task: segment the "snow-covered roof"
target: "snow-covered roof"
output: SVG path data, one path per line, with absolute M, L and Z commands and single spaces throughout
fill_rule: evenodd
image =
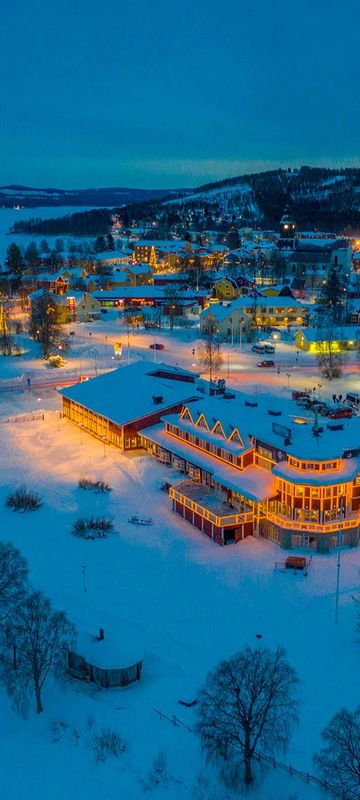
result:
M 334 327 L 330 324 L 328 328 L 301 328 L 301 333 L 308 342 L 316 342 L 329 341 L 329 335 L 332 341 L 360 341 L 360 326 L 357 325 L 353 326 L 344 326 Z
M 289 479 L 294 483 L 325 486 L 334 484 L 334 473 L 330 471 L 329 473 L 323 470 L 320 472 L 313 472 L 307 469 L 305 477 L 304 471 L 297 470 L 286 463 L 281 463 L 273 468 L 273 474 L 284 479 Z M 347 482 L 355 479 L 356 475 L 360 473 L 360 458 L 350 458 L 341 462 L 340 469 L 336 471 L 336 482 L 339 483 Z
M 166 287 L 162 286 L 145 285 L 143 286 L 126 286 L 114 288 L 110 290 L 94 290 L 93 295 L 99 300 L 132 299 L 166 299 Z M 201 290 L 198 291 L 190 289 L 191 290 L 179 290 L 176 296 L 180 299 L 192 299 L 195 301 L 197 298 L 202 299 L 206 296 L 206 292 Z
M 256 466 L 250 466 L 241 471 L 234 467 L 221 462 L 216 458 L 195 448 L 188 444 L 172 437 L 167 433 L 161 423 L 143 430 L 142 434 L 161 447 L 170 451 L 180 458 L 187 460 L 194 465 L 209 472 L 212 476 L 213 480 L 233 490 L 255 502 L 259 502 L 273 496 L 275 492 L 275 477 L 271 472 Z
M 143 262 L 136 264 L 132 264 L 132 263 L 126 266 L 126 270 L 131 273 L 135 275 L 140 275 L 145 274 L 152 273 L 152 269 L 151 268 L 147 263 L 148 262 Z
M 360 446 L 360 417 L 336 420 L 319 419 L 319 427 L 323 428 L 319 436 L 313 436 L 314 417 L 309 413 L 300 411 L 294 400 L 277 397 L 266 394 L 260 394 L 253 400 L 258 406 L 249 406 L 249 395 L 234 391 L 235 399 L 225 400 L 221 397 L 202 397 L 196 407 L 196 414 L 199 408 L 207 420 L 218 419 L 226 432 L 236 427 L 245 445 L 248 437 L 253 437 L 257 440 L 300 459 L 322 460 L 342 458 L 344 451 Z M 290 430 L 290 443 L 285 445 L 286 436 L 273 431 L 274 422 Z M 338 427 L 329 429 L 328 424 Z M 194 432 L 200 430 L 194 426 Z M 190 407 L 190 413 L 194 407 Z
M 101 669 L 124 669 L 132 666 L 144 660 L 144 651 L 141 645 L 132 641 L 128 634 L 118 630 L 117 625 L 117 633 L 110 632 L 106 628 L 104 639 L 100 639 L 97 635 L 88 629 L 82 628 L 78 629 L 77 642 L 76 646 L 69 648 L 74 652 L 83 657 L 90 664 Z
M 222 302 L 214 303 L 209 307 L 200 312 L 200 316 L 207 316 L 209 313 L 219 320 L 225 319 L 230 316 L 235 310 L 244 311 L 254 308 L 254 301 L 249 295 L 239 298 L 231 302 Z M 285 296 L 260 296 L 258 295 L 256 299 L 256 307 L 259 309 L 263 308 L 270 309 L 300 309 L 304 308 L 303 304 L 291 297 Z
M 175 405 L 187 402 L 195 395 L 194 385 L 175 380 L 156 377 L 152 374 L 162 367 L 166 367 L 167 372 L 178 374 L 176 367 L 143 361 L 139 361 L 70 387 L 59 390 L 60 394 L 121 426 L 157 412 L 168 409 Z M 161 402 L 155 402 L 154 398 L 161 398 Z

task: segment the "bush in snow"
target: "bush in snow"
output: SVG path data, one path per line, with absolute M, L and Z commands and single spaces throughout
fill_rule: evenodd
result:
M 106 493 L 112 491 L 112 487 L 103 480 L 96 480 L 96 481 L 89 479 L 81 477 L 79 480 L 79 488 L 87 490 L 92 490 L 96 493 Z
M 113 530 L 113 523 L 111 519 L 103 517 L 90 517 L 88 518 L 80 518 L 74 522 L 72 530 L 73 535 L 83 538 L 88 539 L 107 538 L 109 532 Z
M 148 789 L 154 788 L 158 786 L 166 787 L 168 784 L 168 770 L 167 759 L 166 754 L 162 751 L 160 751 L 153 761 L 151 769 L 148 775 L 147 781 L 145 785 Z
M 57 718 L 52 721 L 51 726 L 51 730 L 53 737 L 53 742 L 58 742 L 62 739 L 64 734 L 67 730 L 69 726 L 67 722 L 61 718 Z
M 54 368 L 59 368 L 63 366 L 64 366 L 65 362 L 61 355 L 53 355 L 49 357 L 48 362 L 49 365 Z
M 117 758 L 126 751 L 126 743 L 118 733 L 110 728 L 104 728 L 99 734 L 95 734 L 93 738 L 93 750 L 95 761 L 95 763 L 104 762 L 112 756 Z
M 41 507 L 42 502 L 39 496 L 34 492 L 29 491 L 23 486 L 11 493 L 6 501 L 6 505 L 16 511 L 33 511 Z

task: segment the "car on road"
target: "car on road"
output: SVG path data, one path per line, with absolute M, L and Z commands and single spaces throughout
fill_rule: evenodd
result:
M 165 349 L 165 345 L 161 343 L 156 343 L 156 342 L 149 345 L 149 348 L 155 350 L 161 350 Z
M 257 367 L 266 368 L 274 368 L 275 366 L 275 362 L 272 360 L 263 360 L 257 363 Z

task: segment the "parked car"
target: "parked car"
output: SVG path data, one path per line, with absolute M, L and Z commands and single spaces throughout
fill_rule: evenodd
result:
M 259 367 L 266 368 L 274 368 L 275 366 L 275 362 L 272 360 L 264 360 L 262 361 L 257 363 L 258 368 Z
M 299 406 L 306 409 L 310 409 L 312 405 L 312 401 L 310 397 L 308 396 L 304 397 L 301 397 L 296 401 L 298 406 Z
M 296 390 L 292 392 L 292 399 L 297 400 L 298 400 L 301 398 L 306 398 L 310 399 L 310 395 L 309 392 L 302 391 L 298 390 Z
M 266 344 L 264 345 L 265 353 L 271 354 L 274 354 L 275 352 L 275 346 L 271 344 Z
M 254 344 L 252 347 L 252 351 L 261 354 L 265 352 L 265 346 L 261 344 Z
M 161 350 L 165 349 L 165 345 L 161 343 L 153 343 L 149 345 L 149 348 L 155 350 Z
M 350 392 L 348 393 L 347 393 L 344 401 L 346 404 L 351 406 L 355 408 L 360 408 L 360 393 Z
M 341 407 L 335 410 L 331 410 L 329 414 L 329 418 L 333 419 L 350 418 L 354 415 L 351 408 Z

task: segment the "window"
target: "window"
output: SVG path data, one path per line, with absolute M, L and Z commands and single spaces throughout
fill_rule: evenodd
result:
M 198 419 L 196 423 L 196 426 L 199 427 L 204 428 L 207 430 L 209 430 L 206 420 L 203 414 L 201 414 Z
M 272 451 L 266 448 L 259 446 L 258 445 L 257 453 L 258 451 L 259 455 L 265 458 L 272 459 Z
M 215 425 L 212 432 L 216 434 L 220 435 L 225 438 L 225 435 L 221 424 L 218 420 Z
M 304 495 L 304 487 L 300 486 L 295 486 L 295 493 L 294 491 L 295 497 L 303 497 Z

